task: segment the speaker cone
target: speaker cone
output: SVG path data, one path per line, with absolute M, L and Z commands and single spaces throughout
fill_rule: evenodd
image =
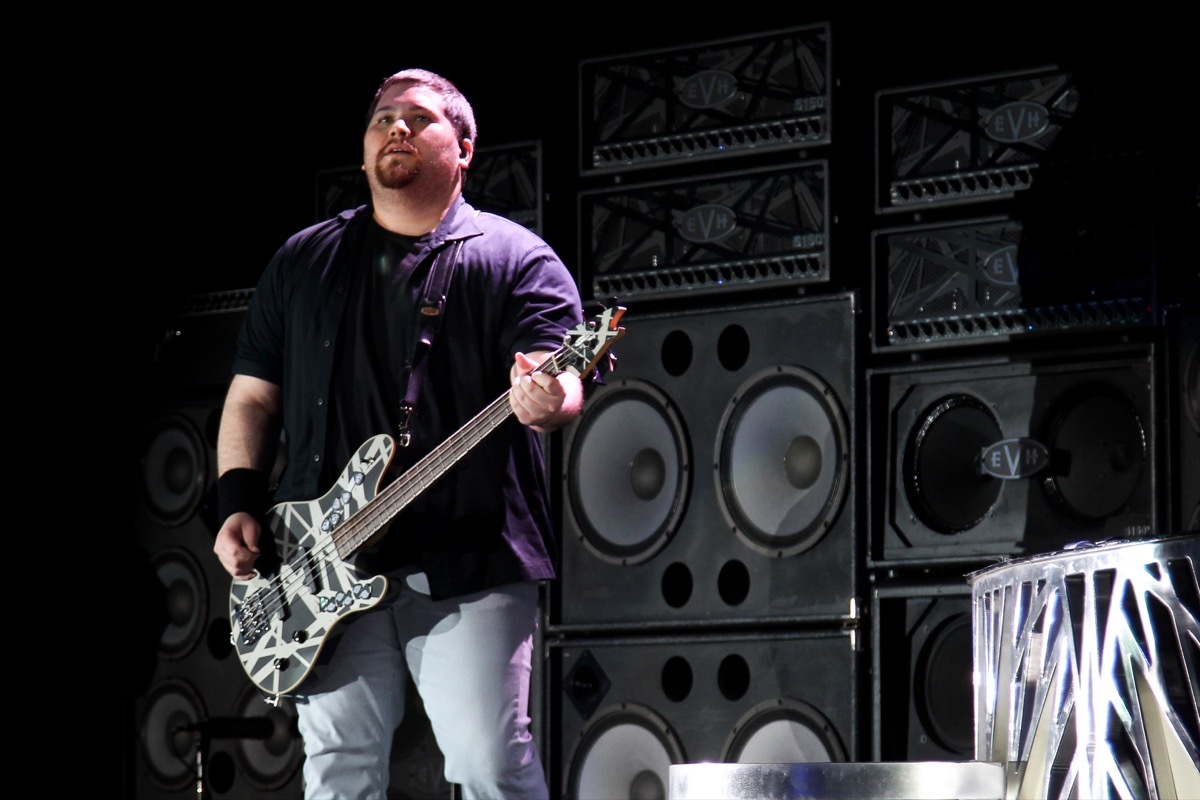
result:
M 171 678 L 159 684 L 147 696 L 140 723 L 140 749 L 147 773 L 154 783 L 164 790 L 181 790 L 196 780 L 197 733 L 185 730 L 207 716 L 201 696 L 189 682 L 176 678 Z
M 758 763 L 793 763 L 846 761 L 846 753 L 837 733 L 826 717 L 817 709 L 806 703 L 788 698 L 780 698 L 760 703 L 744 715 L 735 726 L 725 746 L 724 762 L 749 764 Z
M 601 715 L 582 735 L 570 759 L 569 774 L 570 796 L 578 800 L 610 800 L 614 798 L 629 798 L 633 800 L 666 800 L 670 764 L 685 762 L 682 745 L 664 720 L 648 708 L 634 704 L 627 704 Z
M 615 563 L 628 564 L 644 562 L 662 549 L 674 534 L 688 498 L 690 462 L 685 431 L 674 406 L 661 391 L 646 383 L 626 380 L 603 389 L 593 395 L 569 444 L 568 492 L 583 543 L 598 557 Z
M 180 415 L 172 415 L 159 422 L 151 431 L 141 459 L 142 475 L 142 494 L 147 512 L 159 524 L 169 527 L 177 526 L 187 521 L 199 507 L 208 485 L 209 467 L 206 445 L 201 433 L 191 421 Z
M 1000 427 L 991 412 L 978 400 L 967 395 L 954 395 L 942 399 L 928 409 L 911 435 L 905 452 L 903 469 L 906 489 L 914 511 L 931 528 L 941 533 L 953 534 L 968 530 L 981 522 L 998 499 L 1002 486 L 999 480 L 983 473 L 978 466 L 981 451 L 1003 438 Z
M 1114 514 L 1124 507 L 1132 496 L 1141 477 L 1146 458 L 1145 432 L 1137 413 L 1123 397 L 1094 386 L 1081 388 L 1062 401 L 1046 440 L 1052 450 L 1065 456 L 1065 465 L 1046 478 L 1045 485 L 1050 494 L 1078 517 L 1089 520 L 1103 519 Z
M 297 716 L 293 702 L 288 697 L 280 698 L 277 705 L 268 704 L 254 686 L 246 686 L 238 700 L 237 712 L 239 717 L 265 717 L 272 723 L 271 734 L 266 739 L 242 738 L 235 741 L 235 757 L 240 771 L 252 785 L 261 790 L 275 790 L 285 787 L 292 779 L 303 760 L 303 748 L 296 722 Z
M 204 635 L 208 611 L 208 593 L 203 571 L 195 557 L 182 548 L 170 547 L 159 551 L 151 558 L 156 580 L 153 588 L 161 610 L 157 616 L 161 632 L 158 645 L 158 657 L 170 660 L 178 660 L 191 652 Z
M 914 691 L 919 717 L 938 745 L 948 750 L 969 758 L 974 752 L 974 701 L 972 623 L 969 614 L 955 614 L 940 624 L 925 643 L 917 658 Z
M 719 442 L 718 484 L 721 507 L 741 538 L 756 551 L 773 556 L 793 555 L 808 549 L 818 542 L 835 520 L 848 487 L 849 457 L 848 425 L 832 390 L 814 374 L 800 367 L 776 366 L 759 372 L 742 385 L 725 413 L 718 432 Z

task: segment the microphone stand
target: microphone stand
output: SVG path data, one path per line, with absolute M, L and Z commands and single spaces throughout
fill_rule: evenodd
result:
M 205 757 L 210 744 L 210 737 L 204 724 L 195 725 L 196 749 L 195 774 L 196 778 L 196 793 L 198 800 L 210 800 L 210 796 L 207 791 L 204 773 L 206 762 Z
M 212 738 L 237 739 L 269 739 L 274 731 L 274 725 L 271 720 L 265 717 L 232 717 L 230 718 L 211 718 L 181 727 L 178 731 L 194 733 L 196 744 L 195 773 L 196 777 L 196 793 L 198 800 L 211 800 L 205 776 L 207 766 L 207 756 Z

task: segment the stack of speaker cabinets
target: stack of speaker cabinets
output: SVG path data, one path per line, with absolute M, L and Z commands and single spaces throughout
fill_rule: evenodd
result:
M 1166 465 L 1159 424 L 1163 361 L 1156 254 L 1153 126 L 1112 124 L 1132 97 L 1149 97 L 1146 64 L 1117 64 L 1097 54 L 1096 63 L 1058 64 L 880 90 L 875 96 L 876 191 L 872 254 L 867 459 L 872 638 L 872 757 L 878 760 L 970 759 L 974 754 L 970 571 L 1000 561 L 1056 551 L 1077 542 L 1137 539 L 1180 526 L 1163 514 L 1158 472 Z M 1188 337 L 1181 322 L 1178 351 Z
M 757 762 L 847 761 L 860 757 L 858 700 L 862 641 L 858 631 L 860 546 L 855 479 L 859 297 L 832 283 L 830 167 L 832 91 L 830 25 L 819 24 L 733 39 L 585 61 L 580 66 L 579 282 L 586 306 L 624 305 L 625 336 L 614 345 L 615 366 L 591 392 L 580 418 L 561 433 L 561 569 L 551 592 L 545 638 L 547 737 L 544 748 L 553 797 L 666 797 L 669 765 L 704 761 Z
M 229 580 L 212 551 L 216 527 L 215 490 L 215 442 L 223 397 L 229 381 L 233 342 L 252 291 L 244 290 L 191 297 L 163 331 L 155 357 L 140 430 L 134 548 L 139 587 L 146 591 L 137 607 L 145 610 L 138 650 L 139 682 L 132 710 L 133 786 L 138 798 L 207 797 L 270 798 L 301 797 L 299 771 L 304 754 L 295 725 L 294 707 L 286 698 L 274 706 L 266 704 L 248 680 L 231 648 L 228 614 Z

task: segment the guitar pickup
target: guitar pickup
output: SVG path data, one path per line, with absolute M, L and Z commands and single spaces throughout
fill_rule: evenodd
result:
M 319 593 L 325 587 L 320 575 L 320 567 L 319 560 L 313 558 L 311 551 L 303 550 L 295 561 L 296 571 L 306 589 L 314 595 Z

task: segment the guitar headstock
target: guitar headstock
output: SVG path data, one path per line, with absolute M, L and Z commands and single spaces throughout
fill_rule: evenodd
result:
M 605 309 L 600 313 L 570 330 L 564 337 L 564 343 L 550 360 L 558 370 L 566 369 L 582 377 L 592 370 L 616 340 L 624 337 L 625 329 L 618 324 L 626 309 L 622 306 L 614 306 Z

